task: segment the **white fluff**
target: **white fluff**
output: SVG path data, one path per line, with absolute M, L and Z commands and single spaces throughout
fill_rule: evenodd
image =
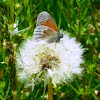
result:
M 39 42 L 35 42 L 33 38 L 32 40 L 29 39 L 25 42 L 23 43 L 19 49 L 19 52 L 17 54 L 17 71 L 19 80 L 27 82 L 25 84 L 26 87 L 32 86 L 33 89 L 34 87 L 34 82 L 36 81 L 37 77 L 43 70 L 43 64 L 46 64 L 53 67 L 49 68 L 46 68 L 45 73 L 46 71 L 48 75 L 45 74 L 44 79 L 42 80 L 46 81 L 46 78 L 47 80 L 49 75 L 52 79 L 52 82 L 55 86 L 57 83 L 64 82 L 68 82 L 66 81 L 73 78 L 72 75 L 75 74 L 80 75 L 83 70 L 84 69 L 80 67 L 80 64 L 83 63 L 82 55 L 84 51 L 84 49 L 82 49 L 81 44 L 76 42 L 75 38 L 69 38 L 68 34 L 67 36 L 64 36 L 60 43 L 42 44 Z M 48 56 L 49 54 L 52 59 L 50 60 L 48 60 Z M 37 78 L 41 79 L 41 73 L 40 76 Z M 43 79 L 43 74 L 42 77 Z M 58 59 L 55 59 L 56 58 Z

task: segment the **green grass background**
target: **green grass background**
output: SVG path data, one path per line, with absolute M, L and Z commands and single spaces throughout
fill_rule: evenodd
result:
M 36 26 L 36 21 L 37 17 L 40 12 L 45 11 L 49 12 L 57 24 L 59 29 L 63 29 L 63 30 L 67 31 L 66 34 L 70 34 L 71 37 L 76 37 L 78 42 L 82 43 L 84 49 L 85 48 L 86 49 L 84 53 L 84 59 L 85 63 L 81 66 L 85 68 L 85 69 L 81 78 L 77 77 L 69 84 L 58 85 L 57 87 L 53 87 L 53 96 L 54 100 L 100 100 L 100 0 L 0 0 L 0 100 L 17 100 L 29 100 L 42 100 L 43 98 L 43 94 L 44 88 L 43 83 L 37 84 L 32 92 L 31 89 L 25 89 L 23 84 L 21 84 L 17 81 L 15 65 L 16 65 L 16 58 L 15 60 L 16 53 L 16 49 L 21 45 L 22 41 L 34 35 L 33 34 L 33 33 Z M 9 33 L 8 29 L 9 25 L 12 25 L 18 21 L 19 20 L 18 26 L 17 26 L 19 30 L 21 30 L 25 29 L 26 30 L 20 33 L 21 34 L 11 36 Z M 17 97 L 12 94 L 12 90 L 17 92 Z M 47 89 L 46 87 L 45 96 L 47 96 Z M 95 91 L 99 91 L 96 95 Z

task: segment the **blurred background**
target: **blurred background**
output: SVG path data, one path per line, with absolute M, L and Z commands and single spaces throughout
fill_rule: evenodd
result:
M 83 75 L 81 78 L 77 77 L 69 84 L 60 84 L 56 87 L 53 86 L 53 92 L 54 92 L 53 96 L 54 100 L 100 100 L 100 0 L 0 0 L 0 100 L 42 100 L 43 98 L 43 94 L 44 88 L 43 83 L 37 84 L 32 92 L 31 89 L 26 89 L 24 88 L 24 84 L 20 84 L 17 79 L 16 74 L 16 51 L 22 42 L 28 38 L 32 37 L 33 35 L 34 30 L 36 27 L 36 22 L 38 14 L 43 11 L 47 11 L 53 18 L 58 26 L 59 29 L 62 29 L 67 32 L 65 33 L 70 35 L 70 37 L 76 37 L 77 41 L 81 43 L 85 49 L 84 56 L 83 54 L 85 63 L 81 65 L 81 66 L 85 68 Z M 46 88 L 45 95 L 45 100 L 47 97 L 47 90 Z

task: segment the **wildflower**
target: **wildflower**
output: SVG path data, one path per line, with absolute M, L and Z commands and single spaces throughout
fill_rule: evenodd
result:
M 18 25 L 15 23 L 11 25 L 9 25 L 9 31 L 11 35 L 17 34 L 18 32 L 18 27 L 15 27 Z M 15 28 L 15 29 L 14 30 L 14 28 Z
M 80 75 L 83 70 L 84 69 L 80 67 L 80 64 L 83 63 L 82 55 L 84 50 L 83 48 L 82 50 L 81 44 L 76 42 L 75 38 L 69 38 L 69 36 L 64 36 L 64 38 L 59 42 L 61 43 L 56 43 L 46 44 L 39 42 L 35 42 L 34 39 L 29 39 L 25 42 L 23 43 L 19 49 L 17 56 L 17 69 L 18 79 L 23 82 L 24 82 L 26 87 L 28 87 L 32 86 L 33 90 L 34 88 L 34 84 L 40 80 L 43 80 L 45 84 L 48 84 L 49 78 L 50 77 L 52 78 L 52 82 L 56 87 L 56 84 L 62 82 L 66 82 L 71 79 L 72 80 L 74 76 L 73 75 L 73 74 Z
M 28 30 L 29 30 L 31 26 L 28 27 L 22 30 L 19 30 L 18 32 L 18 26 L 17 28 L 19 20 L 19 18 L 16 23 L 9 25 L 9 31 L 11 35 L 13 35 L 23 33 Z

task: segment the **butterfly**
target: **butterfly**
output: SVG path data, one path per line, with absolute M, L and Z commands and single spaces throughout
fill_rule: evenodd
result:
M 60 41 L 60 38 L 63 38 L 63 34 L 60 34 L 59 30 L 55 22 L 48 12 L 44 11 L 40 13 L 37 18 L 36 27 L 34 31 L 34 36 L 36 41 L 42 41 L 42 40 L 48 43 L 51 43 L 56 42 L 56 43 Z

